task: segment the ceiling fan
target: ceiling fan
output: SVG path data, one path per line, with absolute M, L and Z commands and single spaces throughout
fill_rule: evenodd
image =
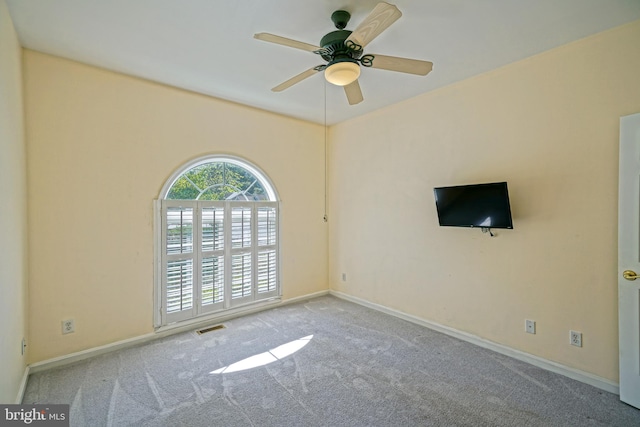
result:
M 363 54 L 363 48 L 403 15 L 396 6 L 381 1 L 375 7 L 353 32 L 344 29 L 351 17 L 348 11 L 340 10 L 336 11 L 330 16 L 337 29 L 325 35 L 320 42 L 321 47 L 268 33 L 258 33 L 254 35 L 256 39 L 304 50 L 320 55 L 328 63 L 313 67 L 289 79 L 272 89 L 275 92 L 280 92 L 323 70 L 327 81 L 335 85 L 343 86 L 349 105 L 355 105 L 362 101 L 363 97 L 358 81 L 361 66 L 419 75 L 426 75 L 431 71 L 433 66 L 432 62 L 375 54 Z

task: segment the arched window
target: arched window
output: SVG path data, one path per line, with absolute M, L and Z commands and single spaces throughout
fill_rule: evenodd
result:
M 168 181 L 171 186 L 163 188 L 164 199 L 197 200 L 232 200 L 255 201 L 267 200 L 276 201 L 275 193 L 271 185 L 266 179 L 263 174 L 254 167 L 245 162 L 229 157 L 211 157 L 188 165 L 176 176 Z
M 278 265 L 278 208 L 276 192 L 266 177 L 258 168 L 239 158 L 215 156 L 197 160 L 182 167 L 166 182 L 161 192 L 160 209 L 161 232 L 160 241 L 160 297 L 156 301 L 160 305 L 158 326 L 188 319 L 280 296 Z

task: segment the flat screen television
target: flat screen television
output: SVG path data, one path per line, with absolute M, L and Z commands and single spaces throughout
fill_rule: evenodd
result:
M 468 227 L 491 228 L 512 229 L 513 226 L 508 191 L 506 182 L 466 185 L 434 188 L 434 192 L 437 211 L 440 226 Z

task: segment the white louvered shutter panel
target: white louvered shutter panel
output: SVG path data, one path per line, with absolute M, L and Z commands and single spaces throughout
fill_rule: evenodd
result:
M 162 268 L 163 280 L 163 305 L 167 323 L 192 317 L 195 313 L 194 284 L 194 275 L 196 260 L 194 243 L 195 223 L 195 203 L 188 201 L 180 201 L 181 203 L 174 201 L 166 201 L 162 206 L 162 213 L 164 220 L 164 225 L 162 242 L 163 256 Z
M 277 204 L 263 202 L 257 206 L 257 228 L 258 232 L 257 253 L 257 298 L 262 298 L 277 295 L 278 289 L 277 247 Z
M 253 260 L 252 251 L 254 231 L 253 222 L 253 203 L 237 202 L 230 202 L 231 230 L 231 306 L 236 306 L 253 300 Z
M 200 282 L 200 303 L 199 312 L 204 313 L 224 308 L 225 288 L 224 284 L 225 280 L 225 211 L 224 202 L 199 202 L 201 243 Z

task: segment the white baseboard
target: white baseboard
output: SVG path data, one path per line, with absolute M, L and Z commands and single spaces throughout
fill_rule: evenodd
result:
M 58 357 L 34 363 L 28 366 L 31 374 L 66 365 L 121 349 L 145 343 L 153 340 L 171 335 L 196 329 L 214 322 L 222 322 L 237 317 L 255 313 L 269 309 L 279 307 L 297 302 L 302 301 L 329 294 L 327 290 L 285 300 L 276 299 L 259 304 L 221 313 L 161 327 L 150 333 L 73 353 Z
M 16 404 L 21 404 L 23 399 L 26 388 L 27 383 L 30 372 L 30 367 L 26 365 L 20 384 L 16 398 L 15 403 Z
M 254 313 L 276 307 L 287 305 L 329 294 L 437 331 L 528 363 L 533 365 L 571 378 L 615 394 L 619 394 L 619 385 L 607 379 L 582 371 L 484 339 L 474 335 L 411 315 L 337 291 L 327 290 L 285 300 L 270 303 L 239 312 L 203 318 L 191 323 L 172 325 L 151 333 L 123 340 L 31 364 L 26 367 L 15 403 L 21 403 L 26 387 L 29 374 L 39 372 L 53 368 L 63 366 L 113 351 L 137 345 L 163 337 L 194 329 L 214 321 L 221 322 L 240 316 Z
M 284 301 L 282 301 L 282 305 L 286 305 L 303 301 L 312 299 L 318 297 L 327 295 L 331 294 L 329 290 L 322 290 L 324 291 L 319 291 L 314 293 L 288 299 Z
M 576 369 L 533 355 L 493 342 L 471 334 L 464 332 L 393 309 L 356 297 L 337 291 L 332 290 L 328 292 L 334 296 L 402 319 L 437 331 L 445 334 L 513 358 L 526 362 L 530 364 L 565 376 L 615 394 L 619 394 L 619 385 L 607 379 Z
M 96 347 L 41 361 L 29 365 L 31 373 L 35 373 L 81 361 L 86 359 L 120 349 L 140 344 L 157 338 L 156 333 L 151 333 L 139 336 Z

